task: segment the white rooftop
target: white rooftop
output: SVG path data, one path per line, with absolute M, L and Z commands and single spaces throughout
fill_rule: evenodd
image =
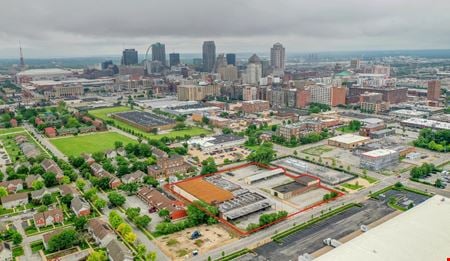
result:
M 386 261 L 390 260 L 401 261 L 430 261 L 447 260 L 450 256 L 450 199 L 437 195 L 419 205 L 399 215 L 353 239 L 317 258 L 313 261 Z
M 359 142 L 370 140 L 370 138 L 362 136 L 351 134 L 346 134 L 338 136 L 330 138 L 329 139 L 329 140 L 341 143 L 349 144 Z
M 56 68 L 50 68 L 48 69 L 32 69 L 23 71 L 18 73 L 19 76 L 29 76 L 44 75 L 63 74 L 73 74 L 70 71 Z
M 385 149 L 377 149 L 375 150 L 374 150 L 363 153 L 361 154 L 363 155 L 376 158 L 376 157 L 380 157 L 385 156 L 396 153 L 396 151 L 395 150 Z
M 421 126 L 432 128 L 446 130 L 450 130 L 450 123 L 446 122 L 431 120 L 420 118 L 411 118 L 401 122 L 406 123 L 418 125 L 423 125 Z

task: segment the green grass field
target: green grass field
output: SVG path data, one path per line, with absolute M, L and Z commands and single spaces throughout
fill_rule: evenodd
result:
M 6 129 L 4 128 L 0 129 L 0 135 L 2 134 L 6 134 L 16 132 L 24 131 L 24 128 L 22 127 L 17 127 L 13 128 L 6 128 Z
M 108 114 L 120 112 L 130 111 L 130 107 L 120 106 L 116 107 L 97 109 L 89 111 L 89 115 L 90 114 L 95 117 L 106 121 L 107 120 L 113 121 L 115 125 L 123 128 L 132 130 L 136 133 L 142 134 L 144 138 L 151 139 L 160 139 L 163 137 L 169 137 L 169 138 L 178 136 L 182 137 L 186 135 L 194 136 L 198 136 L 202 134 L 208 134 L 212 131 L 198 127 L 192 126 L 192 129 L 180 130 L 177 131 L 173 130 L 168 133 L 160 134 L 155 134 L 157 135 L 151 133 L 145 132 L 127 124 L 123 122 L 114 119 L 108 116 Z
M 103 152 L 109 149 L 113 149 L 115 141 L 120 141 L 125 144 L 132 143 L 136 143 L 137 141 L 127 137 L 115 132 L 103 132 L 101 133 L 94 133 L 85 135 L 57 138 L 50 139 L 51 143 L 57 147 L 61 152 L 68 156 L 78 156 L 83 153 L 88 153 Z

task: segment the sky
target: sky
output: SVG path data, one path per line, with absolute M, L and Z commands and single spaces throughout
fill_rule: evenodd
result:
M 1 0 L 0 31 L 0 58 L 17 58 L 19 41 L 23 48 L 25 57 L 32 58 L 63 57 L 79 57 L 113 55 L 120 55 L 123 48 L 136 48 L 140 53 L 144 53 L 149 45 L 156 42 L 166 43 L 166 52 L 200 53 L 202 42 L 206 40 L 212 40 L 216 42 L 217 53 L 238 52 L 269 52 L 271 46 L 276 42 L 282 43 L 286 48 L 287 53 L 306 53 L 326 51 L 431 49 L 450 49 L 450 1 L 446 0 L 248 0 L 80 0 L 73 1 L 59 0 L 41 0 L 35 1 Z

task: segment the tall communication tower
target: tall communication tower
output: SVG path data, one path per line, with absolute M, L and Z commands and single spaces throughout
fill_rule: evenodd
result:
M 21 43 L 19 42 L 20 58 L 20 62 L 19 62 L 20 64 L 20 68 L 23 69 L 25 68 L 25 64 L 24 60 L 22 46 L 21 48 Z

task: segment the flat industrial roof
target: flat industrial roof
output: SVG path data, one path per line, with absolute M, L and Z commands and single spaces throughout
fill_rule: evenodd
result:
M 437 195 L 419 205 L 397 216 L 332 250 L 313 260 L 318 261 L 380 261 L 393 260 L 400 261 L 447 260 L 450 256 L 450 199 Z
M 177 186 L 193 196 L 209 204 L 214 203 L 220 203 L 233 198 L 235 196 L 231 192 L 221 188 L 211 183 L 206 181 L 202 178 L 193 179 L 178 183 Z
M 345 134 L 343 135 L 338 136 L 330 138 L 329 139 L 329 140 L 341 143 L 350 144 L 358 142 L 362 142 L 365 141 L 370 140 L 370 138 L 352 134 Z
M 369 157 L 375 157 L 373 158 L 385 156 L 396 153 L 396 151 L 395 150 L 385 149 L 377 149 L 375 150 L 374 150 L 363 153 L 362 154 Z

